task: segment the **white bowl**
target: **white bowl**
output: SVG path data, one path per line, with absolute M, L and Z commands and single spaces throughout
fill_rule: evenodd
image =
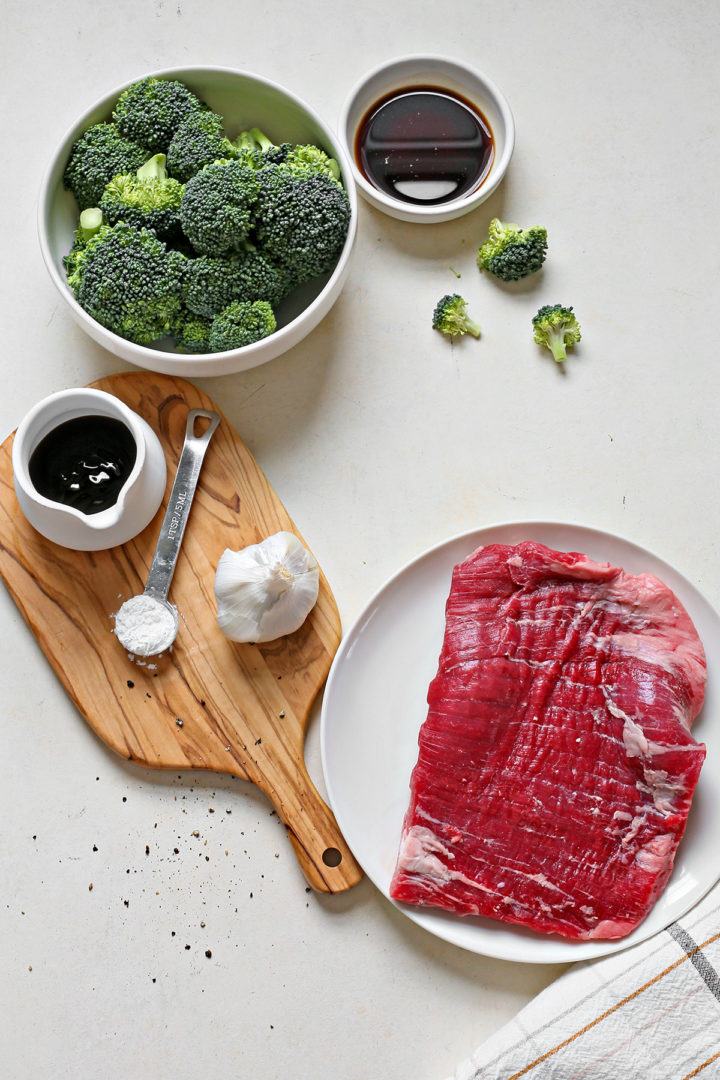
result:
M 40 534 L 59 545 L 77 550 L 96 551 L 120 545 L 137 535 L 150 523 L 162 503 L 166 485 L 166 461 L 160 440 L 144 419 L 113 395 L 88 387 L 58 391 L 38 402 L 22 420 L 15 433 L 12 449 L 12 458 L 15 492 L 25 517 Z M 34 451 L 48 434 L 65 422 L 86 416 L 104 416 L 122 422 L 132 435 L 136 449 L 135 463 L 114 503 L 100 512 L 87 514 L 76 508 L 50 499 L 37 490 L 31 478 L 30 462 Z
M 436 223 L 457 218 L 471 211 L 490 196 L 500 183 L 510 162 L 514 147 L 515 131 L 512 113 L 505 97 L 493 81 L 480 72 L 458 61 L 441 56 L 417 55 L 393 59 L 378 66 L 362 78 L 351 91 L 342 109 L 339 122 L 339 135 L 350 163 L 355 181 L 362 196 L 376 208 L 393 217 L 407 222 Z M 358 131 L 369 111 L 392 92 L 413 87 L 433 87 L 448 91 L 475 106 L 488 123 L 493 136 L 494 154 L 490 168 L 481 184 L 475 189 L 454 200 L 433 205 L 425 205 L 403 201 L 381 191 L 368 180 L 358 165 L 355 148 Z
M 278 329 L 265 339 L 237 350 L 208 354 L 180 354 L 164 343 L 149 347 L 138 345 L 110 332 L 89 316 L 78 304 L 68 286 L 62 260 L 71 247 L 79 212 L 74 196 L 63 188 L 63 173 L 73 142 L 91 125 L 109 119 L 118 96 L 134 79 L 99 99 L 67 132 L 52 160 L 41 189 L 38 216 L 39 237 L 42 253 L 51 277 L 78 324 L 97 342 L 124 360 L 143 368 L 164 373 L 198 377 L 228 374 L 251 368 L 277 357 L 300 342 L 325 316 L 338 296 L 346 278 L 357 229 L 357 200 L 351 167 L 340 141 L 309 106 L 288 90 L 255 74 L 218 67 L 190 67 L 156 71 L 147 74 L 181 81 L 224 118 L 227 134 L 232 138 L 247 128 L 258 127 L 276 142 L 314 143 L 338 161 L 351 208 L 350 224 L 345 244 L 333 271 L 299 287 L 276 310 Z

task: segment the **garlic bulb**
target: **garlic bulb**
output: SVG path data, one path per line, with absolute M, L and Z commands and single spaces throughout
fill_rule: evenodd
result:
M 227 637 L 238 642 L 266 642 L 291 633 L 300 627 L 317 601 L 319 589 L 319 567 L 313 556 L 293 533 L 281 531 L 256 544 L 237 551 L 226 549 L 220 559 L 217 567 L 214 586 L 218 609 L 217 617 L 220 628 Z

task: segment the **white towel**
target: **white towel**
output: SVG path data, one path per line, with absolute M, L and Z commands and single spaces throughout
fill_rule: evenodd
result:
M 642 944 L 598 960 L 575 965 L 554 982 L 456 1069 L 453 1080 L 642 1080 L 719 1080 L 720 1068 L 720 884 L 686 916 Z

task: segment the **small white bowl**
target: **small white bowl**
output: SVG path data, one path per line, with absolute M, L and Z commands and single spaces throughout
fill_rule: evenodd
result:
M 166 487 L 166 462 L 161 443 L 146 421 L 113 395 L 93 388 L 59 390 L 38 402 L 21 421 L 14 435 L 12 454 L 15 493 L 24 516 L 39 533 L 60 546 L 87 551 L 102 550 L 122 544 L 139 534 L 152 520 L 161 504 Z M 50 499 L 37 490 L 31 478 L 30 463 L 34 451 L 48 434 L 65 422 L 87 416 L 103 416 L 123 423 L 135 441 L 136 457 L 134 465 L 114 503 L 100 512 L 87 514 L 74 507 Z
M 493 193 L 503 178 L 512 157 L 515 135 L 514 121 L 508 102 L 495 83 L 482 73 L 458 61 L 441 56 L 417 55 L 394 59 L 380 65 L 363 77 L 351 91 L 341 112 L 339 123 L 339 135 L 351 166 L 354 178 L 361 195 L 376 208 L 393 217 L 407 222 L 436 223 L 457 218 L 473 210 Z M 428 206 L 397 199 L 375 187 L 360 169 L 354 150 L 359 129 L 371 109 L 393 91 L 431 87 L 449 91 L 475 106 L 487 122 L 493 135 L 494 155 L 489 171 L 477 188 L 451 201 Z
M 319 324 L 339 295 L 347 275 L 357 227 L 357 200 L 351 167 L 341 142 L 308 105 L 288 90 L 255 74 L 218 67 L 190 67 L 156 71 L 141 75 L 99 99 L 68 131 L 55 153 L 43 183 L 39 200 L 38 227 L 41 250 L 51 278 L 78 323 L 95 341 L 124 360 L 148 370 L 193 377 L 224 375 L 255 367 L 278 356 L 297 344 Z M 164 343 L 149 347 L 135 344 L 107 330 L 88 315 L 77 302 L 67 284 L 62 258 L 71 248 L 79 214 L 75 198 L 63 187 L 63 174 L 73 142 L 91 125 L 110 119 L 117 98 L 128 85 L 147 75 L 182 81 L 225 120 L 226 133 L 232 138 L 250 127 L 260 127 L 274 142 L 314 143 L 338 161 L 344 185 L 350 201 L 351 215 L 347 239 L 333 271 L 297 288 L 276 310 L 278 328 L 271 336 L 237 350 L 207 354 L 180 354 Z

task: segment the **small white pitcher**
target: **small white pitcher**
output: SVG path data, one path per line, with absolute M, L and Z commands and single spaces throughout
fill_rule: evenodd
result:
M 46 538 L 64 547 L 87 551 L 107 549 L 124 543 L 140 533 L 154 517 L 162 501 L 166 483 L 166 461 L 159 439 L 146 421 L 111 394 L 96 389 L 79 388 L 60 391 L 49 396 L 34 406 L 18 426 L 13 442 L 12 457 L 15 491 L 22 511 L 32 526 Z M 99 415 L 119 420 L 128 428 L 136 444 L 135 463 L 114 504 L 98 513 L 88 514 L 43 496 L 33 485 L 29 471 L 30 458 L 41 441 L 59 425 L 78 417 Z

